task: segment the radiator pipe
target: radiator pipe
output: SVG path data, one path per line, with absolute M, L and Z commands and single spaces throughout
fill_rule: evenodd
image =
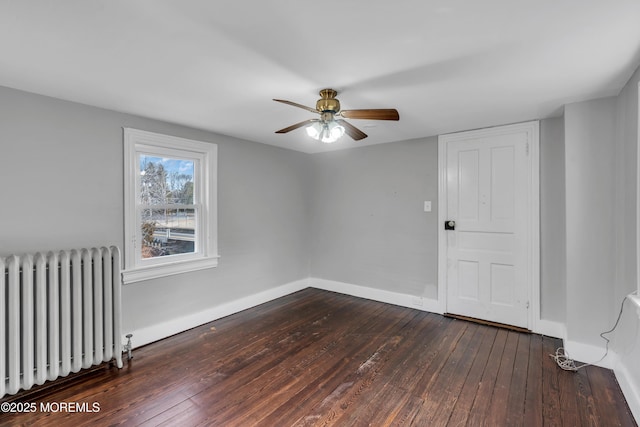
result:
M 131 340 L 132 334 L 127 334 L 126 337 L 128 340 L 126 344 L 124 345 L 123 350 L 127 352 L 128 357 L 128 361 L 129 360 L 133 358 L 132 349 L 132 344 Z

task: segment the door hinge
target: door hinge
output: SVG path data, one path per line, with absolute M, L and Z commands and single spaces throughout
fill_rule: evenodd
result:
M 530 304 L 528 300 L 526 303 L 526 308 L 529 309 Z
M 529 154 L 529 142 L 527 142 L 526 145 L 526 149 L 525 149 L 527 157 Z

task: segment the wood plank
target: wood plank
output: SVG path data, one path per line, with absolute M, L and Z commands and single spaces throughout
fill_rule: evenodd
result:
M 351 365 L 355 370 L 357 358 L 366 358 L 368 354 L 375 351 L 374 345 L 379 343 L 370 339 L 371 332 L 376 331 L 383 336 L 398 324 L 403 322 L 414 313 L 412 313 L 389 306 L 385 311 L 372 311 L 373 317 L 363 317 L 357 321 L 348 322 L 337 316 L 333 318 L 333 323 L 329 324 L 332 335 L 343 337 L 350 341 L 346 346 L 352 346 L 354 352 Z M 289 404 L 289 394 L 282 391 L 290 391 L 291 384 L 304 384 L 300 379 L 289 376 L 280 376 L 287 379 L 288 383 L 286 387 L 279 382 L 271 383 L 265 386 L 264 381 L 258 381 L 259 389 L 249 389 L 250 383 L 248 383 L 242 396 L 238 396 L 239 401 L 232 403 L 218 418 L 211 420 L 223 423 L 229 418 L 259 418 L 265 415 L 264 411 L 260 416 L 252 413 L 260 410 L 259 406 L 254 403 L 246 403 L 253 394 L 271 391 L 269 405 L 273 406 L 281 400 Z M 246 409 L 246 405 L 251 405 L 252 409 Z M 315 375 L 320 378 L 325 376 L 321 374 Z M 343 382 L 336 387 L 343 387 Z M 344 314 L 350 316 L 350 312 Z M 240 411 L 243 415 L 237 415 Z
M 359 359 L 367 352 L 371 351 L 364 346 L 371 343 L 373 336 L 367 333 L 367 326 L 366 324 L 350 333 L 338 335 L 342 338 L 338 345 L 328 354 L 312 365 L 313 369 L 305 369 L 304 372 L 297 370 L 300 377 L 299 388 L 294 391 L 297 398 L 297 404 L 294 409 L 288 402 L 282 404 L 263 420 L 266 425 L 281 425 L 292 419 L 302 418 L 319 405 L 325 407 L 333 393 L 341 391 L 345 383 L 344 372 L 350 372 L 357 368 Z M 387 319 L 372 312 L 373 317 L 378 317 L 381 324 L 388 323 Z M 336 357 L 339 353 L 343 357 Z
M 413 387 L 406 382 L 415 377 L 426 349 L 420 345 L 421 341 L 434 342 L 426 337 L 439 332 L 441 323 L 436 321 L 430 322 L 426 318 L 433 319 L 437 316 L 421 313 L 399 331 L 403 338 L 393 353 L 389 354 L 387 361 L 377 373 L 382 387 L 372 387 L 368 390 L 363 390 L 363 399 L 364 403 L 354 407 L 352 411 L 346 412 L 335 422 L 341 425 L 357 425 L 361 419 L 368 420 L 374 419 L 383 424 L 389 423 L 397 417 L 397 413 L 408 403 L 413 400 L 411 394 L 406 390 Z M 406 381 L 400 379 L 406 376 Z M 403 387 L 396 386 L 403 383 Z
M 168 408 L 168 409 L 138 425 L 141 427 L 172 426 L 182 425 L 184 426 L 191 425 L 195 415 L 196 422 L 199 422 L 196 414 L 200 411 L 200 407 L 189 399 L 187 399 L 177 404 Z
M 576 391 L 577 406 L 583 409 L 578 411 L 578 412 L 581 425 L 591 425 L 596 426 L 603 425 L 598 415 L 593 399 L 593 395 L 589 384 L 589 380 L 585 369 L 581 369 L 574 373 L 573 377 Z
M 479 347 L 475 349 L 475 354 L 472 366 L 466 376 L 462 390 L 455 404 L 451 415 L 448 422 L 450 425 L 461 426 L 466 425 L 468 420 L 480 386 L 484 372 L 492 352 L 497 335 L 498 329 L 489 327 L 483 328 L 483 339 L 479 342 Z
M 533 335 L 529 334 L 518 334 L 518 342 L 510 381 L 508 398 L 506 407 L 507 409 L 505 425 L 514 426 L 520 426 L 524 425 L 524 416 L 526 409 L 525 403 L 526 395 L 529 363 L 530 347 L 531 339 Z
M 591 366 L 578 374 L 560 370 L 549 356 L 561 342 L 551 338 L 513 332 L 410 309 L 309 288 L 135 350 L 134 357 L 122 370 L 107 367 L 56 389 L 27 398 L 34 402 L 99 402 L 101 410 L 97 413 L 44 413 L 0 414 L 0 425 L 76 426 L 139 425 L 235 425 L 278 426 L 301 425 L 532 425 L 636 425 L 611 371 Z
M 544 416 L 545 425 L 580 425 L 578 410 L 575 394 L 575 385 L 573 382 L 573 372 L 565 371 L 559 368 L 554 360 L 548 356 L 556 353 L 556 349 L 562 344 L 560 342 L 546 338 L 543 341 L 543 349 L 547 357 L 543 359 L 543 376 Z
M 342 381 L 325 396 L 320 403 L 313 408 L 303 417 L 298 419 L 294 424 L 301 425 L 332 424 L 336 422 L 345 411 L 350 411 L 363 401 L 362 395 L 374 385 L 378 383 L 379 373 L 388 362 L 390 354 L 396 350 L 401 340 L 401 335 L 385 334 L 382 340 L 373 340 L 368 337 L 369 344 L 363 347 L 364 351 L 359 354 L 355 359 L 357 363 L 351 365 L 351 369 L 343 374 Z
M 508 332 L 505 330 L 499 329 L 484 371 L 467 421 L 467 425 L 472 426 L 482 426 L 487 416 L 487 412 L 493 396 L 493 392 L 497 378 L 501 360 L 507 340 Z
M 588 376 L 594 401 L 597 406 L 602 425 L 629 426 L 634 426 L 633 417 L 625 400 L 620 399 L 619 386 L 612 372 L 609 370 L 589 366 L 585 370 Z
M 482 335 L 478 333 L 480 326 L 468 323 L 465 327 L 464 333 L 451 352 L 445 364 L 438 373 L 427 395 L 423 395 L 425 399 L 424 404 L 414 418 L 413 422 L 422 425 L 446 425 L 451 415 L 451 411 L 455 404 L 462 389 L 466 377 L 474 359 L 472 354 L 467 351 L 470 346 L 477 346 Z
M 523 420 L 524 425 L 531 426 L 539 426 L 543 425 L 543 378 L 544 373 L 542 365 L 543 358 L 548 358 L 547 354 L 543 353 L 542 336 L 538 335 L 531 335 L 529 341 L 529 352 L 527 373 L 526 380 L 526 387 L 524 407 Z
M 499 362 L 500 362 L 499 368 L 496 375 L 496 378 L 486 419 L 486 423 L 490 425 L 506 425 L 505 421 L 507 417 L 508 403 L 509 397 L 511 393 L 510 387 L 512 383 L 515 359 L 518 342 L 519 333 L 513 332 L 508 332 L 503 352 Z

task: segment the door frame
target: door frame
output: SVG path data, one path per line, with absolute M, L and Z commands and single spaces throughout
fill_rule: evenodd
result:
M 438 136 L 438 300 L 439 308 L 442 313 L 447 313 L 447 241 L 444 223 L 447 219 L 447 168 L 448 142 L 515 133 L 526 132 L 528 145 L 527 150 L 527 168 L 528 191 L 527 198 L 528 204 L 527 209 L 529 213 L 527 224 L 527 253 L 525 257 L 527 263 L 525 267 L 528 280 L 526 284 L 529 304 L 528 317 L 528 329 L 537 332 L 540 319 L 540 200 L 539 137 L 539 121 L 526 122 L 447 134 Z

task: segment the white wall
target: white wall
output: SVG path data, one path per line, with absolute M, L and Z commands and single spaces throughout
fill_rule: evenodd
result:
M 123 324 L 125 332 L 159 327 L 167 330 L 146 331 L 147 340 L 178 331 L 166 329 L 168 321 L 187 328 L 192 320 L 204 323 L 207 315 L 218 313 L 215 308 L 244 297 L 255 301 L 255 295 L 308 277 L 308 247 L 309 183 L 307 170 L 311 160 L 304 154 L 138 117 L 0 87 L 0 180 L 2 184 L 0 218 L 0 255 L 103 245 L 123 245 L 123 156 L 122 127 L 130 127 L 218 144 L 218 218 L 220 262 L 218 268 L 126 285 L 123 289 Z M 141 340 L 134 336 L 134 344 L 139 345 Z

